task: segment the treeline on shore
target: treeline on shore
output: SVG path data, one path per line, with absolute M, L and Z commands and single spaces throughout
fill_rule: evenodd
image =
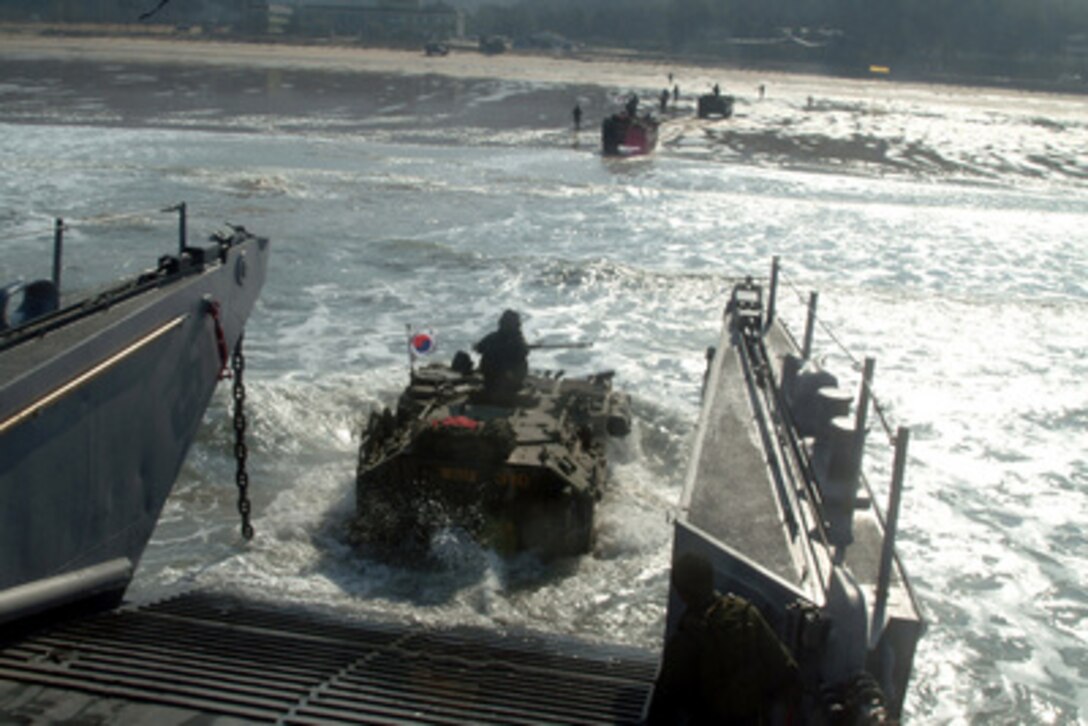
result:
M 551 32 L 572 42 L 711 56 L 756 64 L 813 64 L 845 71 L 866 69 L 874 65 L 890 68 L 898 75 L 967 75 L 1066 80 L 1088 77 L 1088 3 L 1078 0 L 810 0 L 525 0 L 513 4 L 481 6 L 468 17 L 468 26 L 474 33 L 502 35 L 517 39 Z

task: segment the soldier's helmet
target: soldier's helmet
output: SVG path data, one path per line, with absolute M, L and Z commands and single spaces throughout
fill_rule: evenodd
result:
M 519 330 L 521 326 L 520 316 L 515 310 L 507 309 L 502 314 L 499 321 L 499 326 L 500 330 L 509 331 Z

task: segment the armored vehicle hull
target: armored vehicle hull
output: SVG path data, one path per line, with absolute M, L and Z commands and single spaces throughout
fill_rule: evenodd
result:
M 730 95 L 723 95 L 710 93 L 699 96 L 697 103 L 697 114 L 699 118 L 719 117 L 725 119 L 731 118 L 733 114 L 734 101 L 734 97 Z
M 394 412 L 373 413 L 361 437 L 357 474 L 357 518 L 353 529 L 356 540 L 364 545 L 410 552 L 426 551 L 434 531 L 447 526 L 459 527 L 500 552 L 534 551 L 547 558 L 582 554 L 592 549 L 595 506 L 602 494 L 606 476 L 605 437 L 626 435 L 630 427 L 627 397 L 611 390 L 611 372 L 576 379 L 529 374 L 517 395 L 501 400 L 487 394 L 478 373 L 460 373 L 445 365 L 432 364 L 415 371 Z

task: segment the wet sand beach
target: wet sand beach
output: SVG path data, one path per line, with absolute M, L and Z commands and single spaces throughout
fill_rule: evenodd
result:
M 427 57 L 423 52 L 359 46 L 220 41 L 189 37 L 83 36 L 21 32 L 0 26 L 0 57 L 15 59 L 69 60 L 318 70 L 363 73 L 431 74 L 466 79 L 479 78 L 536 83 L 557 83 L 639 89 L 657 92 L 669 85 L 669 73 L 686 96 L 708 92 L 716 82 L 724 91 L 755 99 L 762 84 L 769 98 L 786 96 L 805 102 L 820 79 L 810 75 L 671 62 L 621 51 L 558 55 L 517 51 L 491 55 L 456 48 L 446 57 Z M 927 102 L 943 99 L 952 104 L 1002 104 L 1024 92 L 949 86 L 935 100 L 932 95 L 933 86 L 926 84 L 892 83 L 880 77 L 869 79 L 835 78 L 835 87 L 843 98 L 907 97 L 924 92 Z
M 167 37 L 67 35 L 16 31 L 0 26 L 0 67 L 6 80 L 0 122 L 39 122 L 322 133 L 363 133 L 377 140 L 490 145 L 595 147 L 600 120 L 619 108 L 626 93 L 639 93 L 646 108 L 658 109 L 656 100 L 672 76 L 682 95 L 664 114 L 659 151 L 703 159 L 853 174 L 953 178 L 986 183 L 1059 178 L 1079 184 L 1088 178 L 1080 152 L 1088 143 L 1082 97 L 995 89 L 917 84 L 687 65 L 621 53 L 554 56 L 516 51 L 492 56 L 457 47 L 446 57 L 427 57 L 423 52 L 342 45 L 296 45 Z M 694 117 L 696 97 L 716 84 L 737 99 L 733 119 L 711 122 Z M 576 101 L 584 112 L 581 135 L 571 136 L 571 112 Z M 72 84 L 87 90 L 72 95 Z
M 593 59 L 599 56 L 551 56 L 518 52 L 490 55 L 455 49 L 446 57 L 427 57 L 424 52 L 341 45 L 301 45 L 121 36 L 114 37 L 45 35 L 0 30 L 0 55 L 10 58 L 64 60 L 82 59 L 103 62 L 130 62 L 219 65 L 243 67 L 309 69 L 350 72 L 397 73 L 415 75 L 436 74 L 459 78 L 483 78 L 542 83 L 554 82 L 625 86 L 654 79 L 664 85 L 670 72 L 699 86 L 709 87 L 720 74 L 702 69 L 634 57 L 612 56 L 605 61 Z M 750 76 L 753 89 L 765 75 L 733 70 L 730 74 L 738 80 Z

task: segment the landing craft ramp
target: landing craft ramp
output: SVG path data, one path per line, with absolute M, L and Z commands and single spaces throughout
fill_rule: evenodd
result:
M 337 722 L 455 724 L 469 723 L 536 724 L 636 723 L 642 720 L 657 667 L 657 653 L 629 647 L 593 644 L 560 637 L 528 633 L 504 633 L 472 628 L 432 628 L 385 622 L 349 621 L 221 594 L 194 592 L 160 602 L 72 620 L 12 639 L 0 640 L 0 720 L 45 723 L 78 719 L 82 723 L 229 723 L 252 722 L 307 723 Z
M 799 346 L 781 319 L 773 314 L 779 267 L 776 258 L 766 301 L 761 286 L 750 278 L 737 284 L 724 312 L 722 334 L 708 359 L 702 406 L 685 488 L 675 526 L 673 560 L 686 551 L 707 558 L 714 570 L 717 590 L 738 594 L 756 604 L 790 649 L 817 690 L 857 682 L 859 673 L 879 684 L 889 713 L 896 719 L 901 714 L 916 647 L 925 627 L 918 601 L 893 546 L 908 432 L 900 427 L 891 443 L 896 452 L 888 513 L 880 512 L 861 466 L 870 405 L 879 413 L 871 387 L 872 362 L 867 361 L 858 402 L 851 417 L 852 393 L 838 388 L 837 379 L 814 361 L 810 351 L 815 319 L 815 298 L 810 298 L 804 345 Z M 670 603 L 668 633 L 676 629 L 677 602 Z

